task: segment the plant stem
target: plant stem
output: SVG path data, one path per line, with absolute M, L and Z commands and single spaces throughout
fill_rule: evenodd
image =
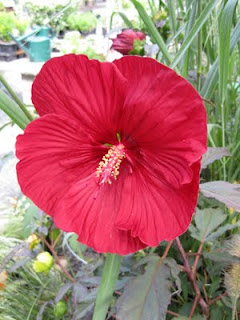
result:
M 30 113 L 27 109 L 26 105 L 20 100 L 14 91 L 3 76 L 4 75 L 0 74 L 0 81 L 4 86 L 15 102 L 16 102 L 23 112 L 27 117 L 30 121 L 33 121 L 34 119 Z
M 54 257 L 57 263 L 62 270 L 66 276 L 70 281 L 75 282 L 74 278 L 70 275 L 70 274 L 65 268 L 62 264 L 58 256 L 57 255 L 56 251 L 54 249 L 43 236 L 40 235 L 40 239 L 43 241 L 50 251 Z
M 12 119 L 14 123 L 18 125 L 22 130 L 24 130 L 30 121 L 19 107 L 14 100 L 9 97 L 4 91 L 0 89 L 0 109 Z
M 118 277 L 122 259 L 122 257 L 116 254 L 107 254 L 102 274 L 102 277 L 96 300 L 93 317 L 92 320 L 105 320 L 112 298 L 116 283 Z
M 237 303 L 238 297 L 234 297 L 232 309 L 232 320 L 235 320 L 235 316 L 237 305 Z
M 201 293 L 189 263 L 188 259 L 184 250 L 182 246 L 179 238 L 176 238 L 175 241 L 178 249 L 183 259 L 184 263 L 185 271 L 187 274 L 189 278 L 192 283 L 193 288 L 196 294 L 196 296 L 195 300 L 197 299 L 200 306 L 205 316 L 206 315 L 208 318 L 209 314 L 209 307 L 201 295 Z

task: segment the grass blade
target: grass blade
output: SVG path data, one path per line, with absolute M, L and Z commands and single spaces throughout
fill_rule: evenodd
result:
M 216 87 L 218 79 L 218 58 L 217 58 L 209 71 L 206 79 L 200 93 L 202 97 L 206 98 L 210 98 L 212 95 Z M 231 54 L 237 44 L 240 40 L 240 20 L 235 27 L 232 33 L 230 43 L 230 54 Z
M 230 36 L 234 11 L 238 0 L 229 0 L 226 4 L 220 17 L 219 22 L 219 65 L 218 63 L 219 69 L 219 96 L 220 104 L 224 103 L 227 87 L 228 76 L 229 72 L 229 68 L 230 46 Z
M 1 90 L 0 91 L 0 109 L 10 117 L 20 128 L 24 130 L 27 125 L 30 121 L 20 108 L 15 101 L 14 101 L 9 97 Z
M 122 19 L 127 27 L 133 29 L 134 27 L 132 23 L 127 17 L 124 13 L 120 12 L 113 12 L 111 16 L 110 23 L 110 29 L 112 29 L 113 19 L 113 18 L 115 15 L 119 15 Z
M 154 42 L 158 45 L 167 64 L 170 64 L 172 59 L 164 42 L 161 36 L 158 31 L 153 22 L 146 12 L 143 6 L 138 1 L 134 0 L 130 0 L 133 4 L 138 12 L 146 27 L 150 36 L 151 36 Z
M 184 41 L 180 49 L 176 55 L 175 56 L 170 66 L 171 68 L 175 68 L 183 57 L 189 47 L 195 38 L 202 27 L 209 17 L 212 11 L 215 7 L 219 0 L 212 0 L 214 1 L 209 1 L 209 2 L 202 12 L 198 19 L 196 21 L 193 27 L 187 37 Z
M 175 36 L 176 33 L 176 9 L 174 1 L 176 0 L 168 0 L 168 4 L 169 14 L 170 24 L 172 32 Z

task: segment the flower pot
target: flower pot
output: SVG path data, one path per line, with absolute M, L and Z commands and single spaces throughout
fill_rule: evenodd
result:
M 17 44 L 14 42 L 6 42 L 0 41 L 0 53 L 16 53 L 16 52 L 19 48 Z

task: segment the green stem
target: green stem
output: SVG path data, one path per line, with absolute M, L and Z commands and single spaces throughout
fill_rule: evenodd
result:
M 222 101 L 221 106 L 221 120 L 222 124 L 221 122 L 222 130 L 222 147 L 225 148 L 225 115 L 224 104 Z M 226 160 L 224 156 L 223 161 L 223 178 L 225 182 L 226 180 Z
M 235 320 L 235 315 L 237 306 L 237 302 L 238 298 L 236 297 L 234 297 L 232 309 L 232 320 Z
M 102 277 L 96 301 L 95 306 L 94 312 L 92 320 L 105 320 L 112 298 L 116 283 L 119 273 L 122 257 L 118 255 L 114 254 L 107 254 L 103 270 Z
M 0 74 L 0 81 L 4 86 L 15 102 L 16 102 L 23 112 L 27 117 L 30 121 L 33 121 L 34 119 L 30 113 L 27 109 L 26 105 L 21 101 L 11 87 L 3 76 L 3 75 Z
M 16 103 L 15 101 L 14 101 L 7 95 L 1 90 L 0 91 L 0 109 L 10 117 L 13 121 L 15 123 L 22 129 L 23 129 L 23 131 L 30 121 Z

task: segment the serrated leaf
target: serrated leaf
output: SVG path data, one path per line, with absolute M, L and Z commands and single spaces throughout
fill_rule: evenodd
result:
M 215 161 L 220 159 L 223 157 L 228 156 L 232 156 L 227 148 L 221 148 L 219 147 L 215 148 L 209 147 L 207 151 L 203 156 L 202 161 L 202 169 L 208 168 L 207 167 L 207 166 Z
M 210 234 L 206 239 L 206 241 L 213 241 L 218 238 L 218 237 L 222 235 L 227 231 L 237 228 L 239 228 L 240 226 L 240 222 L 239 222 L 232 224 L 228 224 L 219 228 L 218 229 L 217 231 Z
M 179 275 L 180 269 L 179 265 L 176 262 L 173 258 L 168 258 L 164 260 L 164 263 L 168 265 L 170 268 L 171 274 L 173 278 L 177 288 L 177 294 L 180 295 L 181 291 L 181 281 L 178 275 Z
M 160 257 L 153 255 L 149 255 L 141 260 L 137 265 L 138 267 L 146 264 L 144 274 L 138 276 L 134 279 L 130 281 L 125 290 L 119 299 L 116 306 L 117 310 L 116 316 L 118 320 L 158 320 L 165 319 L 167 308 L 171 300 L 171 294 L 170 289 L 172 284 L 170 280 L 171 276 L 171 269 L 165 260 L 159 266 Z
M 85 300 L 85 298 L 88 294 L 88 289 L 85 287 L 80 283 L 76 282 L 77 283 L 74 283 L 72 292 L 73 302 L 75 305 Z
M 53 302 L 51 301 L 47 301 L 45 302 L 44 302 L 40 308 L 36 318 L 36 320 L 43 320 L 43 314 L 48 304 L 53 305 Z
M 237 211 L 240 212 L 240 184 L 232 184 L 228 182 L 222 181 L 212 181 L 214 182 L 209 182 L 201 184 L 200 185 L 200 190 L 205 197 L 209 198 L 213 198 L 223 203 L 228 207 L 230 208 L 231 207 Z
M 92 315 L 94 306 L 94 303 L 90 303 L 92 304 L 82 304 L 79 306 L 78 306 L 73 315 L 73 316 L 72 320 L 90 320 L 92 319 Z
M 198 209 L 197 209 L 195 214 L 194 219 L 196 226 L 196 227 L 192 225 L 188 228 L 190 232 L 192 237 L 200 241 L 201 241 L 203 238 L 205 242 L 209 234 L 221 224 L 227 217 L 220 208 L 215 209 L 211 208 L 207 208 L 202 210 Z
M 200 315 L 196 315 L 192 317 L 191 316 L 191 320 L 204 320 L 207 318 L 204 316 Z M 181 316 L 179 317 L 175 317 L 171 319 L 173 320 L 188 320 L 189 318 L 190 317 Z
M 60 301 L 65 295 L 68 291 L 73 285 L 74 284 L 69 282 L 67 283 L 62 286 L 61 287 L 58 292 L 55 298 L 55 301 L 56 303 Z
M 236 263 L 240 263 L 240 258 L 239 258 L 235 256 L 230 255 L 226 250 L 219 251 L 205 252 L 203 252 L 204 258 L 209 259 L 216 262 L 221 262 L 229 264 Z

